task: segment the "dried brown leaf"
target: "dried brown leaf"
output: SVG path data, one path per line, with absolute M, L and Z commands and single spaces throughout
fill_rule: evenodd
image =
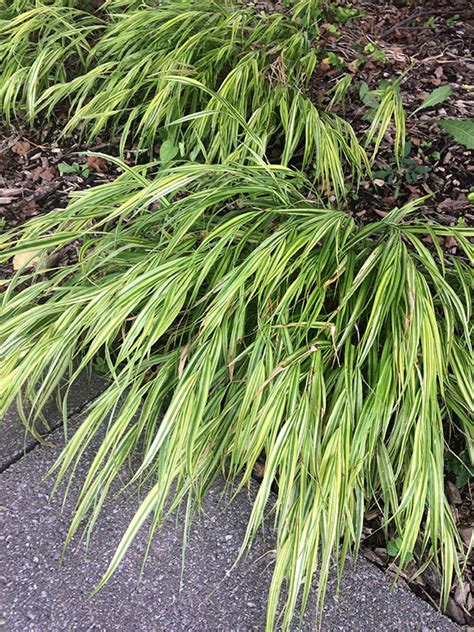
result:
M 30 150 L 31 147 L 29 142 L 25 140 L 19 140 L 11 148 L 13 152 L 17 154 L 22 156 L 26 156 Z
M 24 268 L 36 267 L 40 259 L 36 251 L 27 251 L 29 252 L 20 253 L 16 254 L 13 258 L 13 270 L 17 271 Z

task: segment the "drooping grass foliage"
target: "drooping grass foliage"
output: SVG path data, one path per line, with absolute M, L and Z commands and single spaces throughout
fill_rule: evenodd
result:
M 405 122 L 398 81 L 372 92 L 380 102 L 366 135 L 359 139 L 348 121 L 330 111 L 321 111 L 305 93 L 317 61 L 320 2 L 291 3 L 286 13 L 265 14 L 238 2 L 167 0 L 161 3 L 138 0 L 108 0 L 95 10 L 92 2 L 77 0 L 16 0 L 7 7 L 0 6 L 0 112 L 8 121 L 24 112 L 31 124 L 37 115 L 52 117 L 58 111 L 70 113 L 62 131 L 65 135 L 80 129 L 88 143 L 104 132 L 121 136 L 121 151 L 132 141 L 137 148 L 152 152 L 165 138 L 179 148 L 181 157 L 194 159 L 199 156 L 208 162 L 233 160 L 243 162 L 279 148 L 279 161 L 286 165 L 294 162 L 312 173 L 323 189 L 341 201 L 350 186 L 371 173 L 367 147 L 375 157 L 389 125 L 395 123 L 395 155 L 402 153 L 405 136 Z M 345 77 L 337 86 L 331 106 L 345 97 Z M 243 129 L 236 117 L 228 115 L 228 103 L 246 121 Z
M 333 558 L 343 563 L 347 550 L 358 551 L 365 512 L 377 507 L 383 516 L 386 534 L 400 539 L 399 561 L 403 564 L 415 550 L 432 558 L 442 571 L 443 599 L 447 597 L 462 549 L 443 485 L 445 442 L 461 425 L 472 456 L 474 437 L 469 415 L 470 293 L 468 260 L 472 261 L 471 230 L 410 221 L 416 202 L 392 212 L 382 220 L 360 228 L 349 215 L 310 201 L 299 191 L 312 189 L 303 176 L 284 167 L 189 164 L 154 173 L 154 167 L 126 167 L 118 180 L 75 195 L 67 209 L 34 220 L 0 239 L 2 262 L 18 252 L 52 252 L 78 239 L 81 246 L 78 264 L 53 271 L 22 290 L 16 287 L 33 273 L 24 270 L 3 295 L 0 322 L 0 415 L 22 393 L 38 412 L 64 375 L 71 381 L 99 355 L 105 359 L 112 380 L 66 446 L 55 467 L 60 479 L 66 477 L 100 429 L 104 434 L 80 494 L 70 538 L 85 520 L 93 525 L 111 485 L 133 452 L 141 456 L 135 481 L 146 479 L 153 484 L 122 540 L 103 581 L 110 577 L 140 528 L 151 514 L 153 535 L 171 509 L 190 495 L 196 503 L 220 471 L 244 487 L 259 456 L 265 455 L 265 473 L 255 501 L 243 548 L 249 546 L 270 507 L 277 527 L 278 543 L 268 611 L 268 630 L 272 628 L 283 586 L 286 604 L 283 626 L 289 625 L 301 587 L 305 606 L 313 572 L 319 571 L 321 600 Z M 453 234 L 464 256 L 456 258 L 429 249 L 423 240 Z M 275 482 L 279 495 L 270 494 Z
M 474 464 L 470 331 L 472 230 L 412 220 L 423 200 L 393 211 L 382 220 L 361 227 L 351 216 L 324 203 L 332 194 L 340 203 L 350 187 L 367 174 L 390 125 L 395 124 L 394 158 L 403 154 L 406 124 L 398 78 L 370 92 L 371 123 L 359 139 L 348 121 L 334 113 L 349 91 L 352 80 L 343 75 L 318 107 L 306 96 L 317 60 L 320 0 L 287 2 L 283 13 L 264 14 L 240 2 L 192 0 L 108 0 L 98 3 L 76 0 L 0 0 L 0 111 L 5 118 L 68 115 L 63 133 L 79 130 L 89 142 L 105 132 L 150 153 L 166 139 L 180 165 L 166 168 L 172 159 L 132 168 L 118 161 L 124 172 L 114 181 L 73 196 L 69 206 L 0 236 L 0 263 L 21 252 L 41 257 L 39 265 L 19 271 L 0 297 L 0 417 L 13 402 L 30 401 L 32 413 L 24 420 L 35 433 L 35 420 L 60 383 L 70 384 L 100 357 L 111 381 L 65 448 L 55 467 L 59 481 L 75 472 L 74 465 L 99 432 L 103 436 L 83 486 L 68 539 L 83 525 L 91 530 L 115 480 L 134 453 L 140 464 L 131 476 L 152 486 L 121 542 L 103 581 L 109 579 L 138 531 L 151 515 L 151 536 L 173 508 L 188 497 L 197 505 L 216 475 L 246 486 L 258 458 L 265 457 L 265 471 L 242 548 L 245 552 L 270 509 L 275 521 L 278 545 L 268 611 L 268 629 L 272 629 L 282 596 L 285 603 L 283 626 L 288 628 L 301 589 L 306 606 L 313 572 L 319 572 L 321 604 L 332 560 L 343 562 L 347 551 L 359 552 L 365 513 L 377 509 L 383 519 L 386 538 L 397 538 L 401 566 L 415 554 L 434 561 L 441 570 L 444 602 L 464 554 L 444 491 L 444 454 L 462 440 Z M 56 253 L 74 242 L 79 262 L 53 270 Z M 440 238 L 454 236 L 460 253 L 455 258 L 441 250 Z M 311 176 L 288 167 L 295 164 Z
M 59 7 L 69 7 L 79 9 L 90 9 L 92 0 L 0 0 L 0 10 L 4 12 L 8 11 L 17 14 L 29 11 L 35 8 L 47 6 L 58 8 Z
M 167 126 L 186 115 L 199 116 L 190 126 L 197 129 L 199 140 L 211 140 L 211 145 L 205 149 L 208 160 L 226 157 L 239 145 L 240 140 L 233 120 L 223 116 L 220 101 L 191 85 L 169 81 L 170 74 L 193 78 L 231 103 L 258 134 L 266 139 L 281 132 L 279 111 L 304 84 L 311 74 L 316 62 L 316 55 L 306 34 L 282 14 L 256 16 L 254 12 L 225 3 L 196 1 L 185 6 L 180 0 L 174 0 L 155 7 L 121 13 L 111 22 L 92 52 L 97 62 L 89 72 L 71 82 L 56 86 L 44 94 L 43 106 L 51 109 L 64 100 L 71 101 L 70 116 L 66 132 L 86 123 L 89 140 L 109 125 L 113 131 L 122 130 L 124 142 L 130 134 L 141 148 L 154 147 L 160 127 Z M 189 156 L 204 147 L 192 137 L 184 149 Z M 167 130 L 173 137 L 181 128 L 176 126 Z
M 367 131 L 367 146 L 374 145 L 373 149 L 372 160 L 375 159 L 381 144 L 390 125 L 393 122 L 395 130 L 394 147 L 395 158 L 397 163 L 404 152 L 405 147 L 406 125 L 406 117 L 400 90 L 400 78 L 392 81 L 385 81 L 377 90 L 373 90 L 371 94 L 378 104 L 374 112 L 370 127 Z
M 0 110 L 8 121 L 23 110 L 31 122 L 37 114 L 52 116 L 59 108 L 68 110 L 69 116 L 64 128 L 65 135 L 80 128 L 89 142 L 106 130 L 121 137 L 121 148 L 133 141 L 138 149 L 152 150 L 164 137 L 180 147 L 182 157 L 194 159 L 199 155 L 207 161 L 247 160 L 256 154 L 263 156 L 269 147 L 280 147 L 284 165 L 295 159 L 305 168 L 313 169 L 315 177 L 326 191 L 341 199 L 350 184 L 371 172 L 363 140 L 359 141 L 349 122 L 332 113 L 319 111 L 304 93 L 317 61 L 317 43 L 301 25 L 301 18 L 285 14 L 266 15 L 240 5 L 224 2 L 169 0 L 158 5 L 110 0 L 93 15 L 68 6 L 48 6 L 30 0 L 31 9 L 21 13 L 22 4 L 7 12 L 0 13 Z M 243 130 L 235 116 L 228 116 L 228 104 L 240 113 L 252 135 Z
M 14 5 L 3 10 L 0 5 L 0 111 L 8 123 L 23 110 L 31 122 L 38 112 L 38 100 L 50 86 L 67 80 L 87 66 L 87 58 L 90 52 L 90 37 L 97 32 L 100 24 L 99 20 L 75 8 L 55 5 L 37 4 L 29 2 L 32 6 L 27 10 L 22 10 L 23 4 Z
M 290 3 L 293 17 L 305 27 L 310 28 L 316 24 L 321 14 L 321 7 L 323 3 L 319 0 L 297 0 L 294 2 Z

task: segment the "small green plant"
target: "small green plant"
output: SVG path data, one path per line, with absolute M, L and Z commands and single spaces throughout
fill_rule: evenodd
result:
M 342 34 L 334 24 L 328 23 L 326 26 L 328 32 L 334 35 L 339 36 Z
M 455 483 L 458 489 L 462 489 L 472 478 L 474 475 L 473 465 L 470 460 L 467 450 L 463 450 L 459 454 L 455 454 L 452 452 L 447 452 L 446 457 L 446 467 L 447 471 L 455 476 Z
M 102 376 L 109 376 L 109 365 L 104 357 L 97 355 L 91 364 L 92 369 L 96 374 L 100 374 Z
M 343 69 L 345 64 L 344 65 L 344 60 L 341 56 L 336 53 L 332 51 L 328 51 L 325 55 L 324 59 L 324 63 L 325 63 L 339 70 Z
M 437 28 L 437 24 L 434 16 L 430 16 L 424 23 L 424 26 L 427 28 L 434 30 Z
M 372 60 L 379 62 L 386 62 L 386 53 L 375 44 L 370 41 L 364 48 L 364 52 L 369 55 Z
M 90 174 L 90 169 L 87 164 L 77 163 L 79 162 L 74 162 L 71 164 L 64 162 L 58 163 L 58 169 L 61 174 L 69 174 L 78 175 L 84 178 L 88 178 Z
M 330 3 L 328 6 L 328 11 L 333 17 L 334 21 L 342 25 L 344 25 L 351 20 L 361 17 L 366 14 L 363 9 L 355 9 L 350 5 L 346 6 L 336 3 Z
M 398 558 L 402 545 L 402 538 L 394 538 L 396 539 L 389 540 L 387 544 L 387 554 L 391 557 Z M 406 554 L 406 562 L 410 562 L 414 559 L 413 555 L 409 550 Z
M 446 19 L 445 21 L 448 26 L 451 26 L 461 19 L 461 15 L 459 14 L 454 14 L 454 15 Z
M 416 184 L 420 176 L 427 174 L 431 171 L 431 166 L 419 163 L 421 162 L 410 156 L 412 152 L 412 144 L 409 140 L 405 145 L 404 151 L 397 165 L 390 166 L 384 169 L 373 172 L 374 177 L 378 179 L 382 179 L 387 185 L 391 186 L 395 185 L 394 194 L 394 200 L 399 197 L 401 189 L 405 183 L 412 184 Z
M 419 152 L 423 159 L 429 162 L 436 161 L 440 160 L 442 154 L 437 150 L 432 149 L 434 141 L 421 141 L 419 147 Z

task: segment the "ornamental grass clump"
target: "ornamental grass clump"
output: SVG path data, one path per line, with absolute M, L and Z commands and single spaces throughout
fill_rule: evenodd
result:
M 393 126 L 395 162 L 403 153 L 406 123 L 398 79 L 364 91 L 370 121 L 359 137 L 347 120 L 333 111 L 348 97 L 352 80 L 342 76 L 316 104 L 306 95 L 318 58 L 319 0 L 293 2 L 281 13 L 264 14 L 237 2 L 110 0 L 104 2 L 15 0 L 6 6 L 0 1 L 0 111 L 8 122 L 14 116 L 62 118 L 64 134 L 79 132 L 90 142 L 101 134 L 119 137 L 121 153 L 128 147 L 161 159 L 134 167 L 112 158 L 122 171 L 115 181 L 72 195 L 69 205 L 0 235 L 0 264 L 21 253 L 28 262 L 3 288 L 0 300 L 0 416 L 16 401 L 29 430 L 38 437 L 37 419 L 61 384 L 66 412 L 68 392 L 80 374 L 101 362 L 109 381 L 74 434 L 69 434 L 65 415 L 66 445 L 54 468 L 58 481 L 73 477 L 86 449 L 96 449 L 77 501 L 68 541 L 83 527 L 88 537 L 112 488 L 131 483 L 143 487 L 144 499 L 123 538 L 99 587 L 111 577 L 141 527 L 149 525 L 151 538 L 174 508 L 187 502 L 187 522 L 213 480 L 223 474 L 234 491 L 248 485 L 256 463 L 264 458 L 265 466 L 242 547 L 245 554 L 269 512 L 275 522 L 277 545 L 266 627 L 271 631 L 284 601 L 281 623 L 287 629 L 300 602 L 306 608 L 313 574 L 319 575 L 319 606 L 323 601 L 330 568 L 361 548 L 365 515 L 375 510 L 381 517 L 385 538 L 397 541 L 397 562 L 401 568 L 415 556 L 440 568 L 443 604 L 466 556 L 444 490 L 445 452 L 465 450 L 474 464 L 471 357 L 472 229 L 420 220 L 424 199 L 394 209 L 381 220 L 361 224 L 347 211 L 345 201 L 361 178 L 370 178 L 371 164 Z M 57 267 L 62 248 L 77 248 L 77 262 Z M 454 237 L 458 255 L 446 253 L 439 242 Z
M 14 5 L 4 9 L 0 6 L 0 112 L 8 123 L 22 112 L 32 122 L 38 111 L 38 101 L 45 91 L 52 85 L 64 82 L 87 67 L 87 61 L 91 48 L 90 44 L 93 34 L 97 32 L 100 26 L 99 21 L 81 10 L 67 6 L 29 3 L 31 7 L 26 10 L 22 10 L 23 5 Z
M 279 102 L 303 87 L 311 75 L 316 62 L 316 54 L 306 33 L 283 14 L 257 16 L 255 12 L 229 3 L 196 1 L 184 4 L 181 0 L 170 0 L 155 7 L 144 6 L 117 14 L 113 14 L 113 3 L 109 10 L 112 18 L 92 52 L 95 61 L 90 71 L 72 81 L 54 86 L 43 95 L 42 107 L 51 112 L 60 102 L 70 102 L 70 117 L 65 133 L 84 124 L 89 141 L 108 126 L 122 134 L 123 143 L 130 135 L 140 148 L 151 148 L 159 138 L 157 134 L 160 127 L 168 126 L 187 115 L 195 115 L 200 139 L 205 134 L 212 141 L 205 151 L 208 159 L 227 157 L 238 143 L 234 121 L 222 116 L 220 99 L 211 97 L 191 84 L 180 84 L 169 80 L 170 74 L 191 78 L 229 101 L 252 127 L 265 131 L 267 136 L 278 130 L 277 115 Z M 194 141 L 184 149 L 188 155 L 205 148 Z M 181 125 L 168 130 L 172 136 L 179 131 Z
M 341 200 L 350 186 L 371 173 L 364 140 L 357 137 L 349 122 L 332 112 L 319 109 L 306 95 L 308 83 L 316 66 L 318 49 L 317 33 L 301 27 L 301 19 L 290 13 L 263 14 L 237 3 L 167 0 L 158 5 L 110 0 L 94 13 L 81 11 L 76 3 L 47 5 L 31 2 L 29 10 L 0 11 L 0 105 L 0 111 L 8 121 L 23 111 L 31 123 L 37 115 L 51 119 L 59 112 L 69 114 L 61 125 L 65 135 L 79 130 L 89 144 L 100 134 L 119 135 L 122 154 L 127 143 L 133 143 L 136 149 L 153 153 L 164 138 L 175 147 L 181 158 L 211 162 L 237 161 L 243 163 L 278 149 L 279 161 L 286 165 L 293 163 L 311 171 L 323 190 Z
M 283 628 L 288 628 L 301 591 L 305 608 L 314 572 L 319 574 L 319 600 L 323 600 L 329 570 L 334 560 L 342 567 L 346 553 L 359 551 L 365 514 L 375 508 L 381 513 L 386 536 L 397 538 L 401 567 L 416 552 L 441 568 L 444 602 L 464 553 L 443 486 L 445 448 L 453 433 L 462 437 L 472 457 L 474 440 L 470 417 L 470 282 L 468 262 L 472 262 L 471 229 L 420 223 L 413 214 L 424 200 L 394 210 L 381 220 L 360 227 L 347 213 L 307 200 L 319 198 L 303 175 L 280 165 L 184 165 L 158 171 L 156 166 L 125 167 L 117 180 L 74 195 L 68 208 L 36 219 L 0 238 L 0 262 L 19 252 L 36 252 L 42 259 L 40 279 L 29 268 L 19 272 L 3 295 L 0 316 L 0 415 L 20 396 L 33 404 L 29 425 L 64 378 L 69 385 L 98 357 L 103 358 L 111 381 L 68 442 L 54 468 L 59 480 L 74 474 L 74 466 L 97 435 L 101 437 L 79 497 L 68 541 L 82 525 L 91 530 L 111 486 L 134 455 L 133 482 L 146 482 L 147 494 L 121 541 L 100 586 L 110 578 L 140 529 L 151 516 L 150 538 L 183 500 L 197 506 L 208 486 L 222 473 L 241 489 L 248 483 L 257 460 L 264 455 L 265 467 L 242 549 L 246 551 L 270 511 L 277 533 L 276 557 L 268 607 L 268 630 L 272 629 L 284 593 Z M 77 264 L 48 270 L 51 255 L 72 242 L 80 244 Z M 463 255 L 456 258 L 424 243 L 453 235 Z

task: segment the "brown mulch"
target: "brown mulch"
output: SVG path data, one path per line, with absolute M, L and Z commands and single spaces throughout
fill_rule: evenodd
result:
M 117 153 L 117 144 L 102 143 L 92 147 L 86 147 L 76 138 L 58 139 L 58 132 L 49 128 L 37 133 L 23 126 L 8 129 L 5 125 L 0 125 L 0 232 L 17 227 L 31 218 L 65 207 L 72 192 L 93 187 L 116 178 L 119 171 L 112 163 L 106 162 L 99 157 L 82 155 L 85 150 L 107 152 L 113 155 Z M 67 265 L 77 259 L 76 247 L 72 245 L 65 248 L 55 256 L 55 265 Z M 0 280 L 10 278 L 13 272 L 12 264 L 6 265 L 0 264 Z
M 474 180 L 474 165 L 471 151 L 457 144 L 434 122 L 438 119 L 474 117 L 474 63 L 472 59 L 472 45 L 474 33 L 474 10 L 468 0 L 428 0 L 419 5 L 402 2 L 381 3 L 369 0 L 352 3 L 352 8 L 363 14 L 343 24 L 337 23 L 337 13 L 328 13 L 328 22 L 322 26 L 322 59 L 311 82 L 310 94 L 318 106 L 322 87 L 331 85 L 348 70 L 353 76 L 353 88 L 343 113 L 356 128 L 361 128 L 367 108 L 362 104 L 358 91 L 361 82 L 366 82 L 370 89 L 376 89 L 381 81 L 400 76 L 408 70 L 401 83 L 402 96 L 407 115 L 407 139 L 411 149 L 408 158 L 413 164 L 403 163 L 399 174 L 394 163 L 392 138 L 388 135 L 374 166 L 375 183 L 362 181 L 358 197 L 351 205 L 350 212 L 364 220 L 383 216 L 392 209 L 420 196 L 429 195 L 427 216 L 439 222 L 453 225 L 461 219 L 470 225 L 474 219 L 474 209 L 467 197 Z M 412 114 L 433 89 L 448 84 L 453 91 L 447 100 L 433 108 Z M 327 62 L 330 52 L 338 56 L 340 64 L 337 68 Z M 377 51 L 372 54 L 365 49 L 369 46 Z
M 99 158 L 82 156 L 79 154 L 87 149 L 74 139 L 65 139 L 60 142 L 50 130 L 46 130 L 44 136 L 38 135 L 25 128 L 9 129 L 0 125 L 0 221 L 3 228 L 12 228 L 35 216 L 49 212 L 57 208 L 64 208 L 67 204 L 69 196 L 75 190 L 88 188 L 113 179 L 117 174 L 117 170 Z M 91 152 L 102 148 L 100 147 L 90 148 Z

